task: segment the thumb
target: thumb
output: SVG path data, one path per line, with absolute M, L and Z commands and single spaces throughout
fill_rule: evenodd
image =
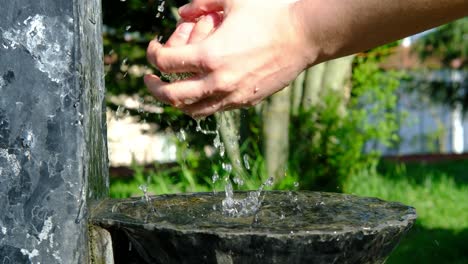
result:
M 201 16 L 210 13 L 218 12 L 222 11 L 227 12 L 230 6 L 231 0 L 193 0 L 193 1 L 179 8 L 179 14 L 184 20 L 188 21 L 192 21 Z

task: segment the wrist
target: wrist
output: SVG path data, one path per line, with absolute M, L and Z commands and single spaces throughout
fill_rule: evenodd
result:
M 306 67 L 310 67 L 326 60 L 327 60 L 326 52 L 322 43 L 322 38 L 317 29 L 321 26 L 316 16 L 311 15 L 310 9 L 315 9 L 311 4 L 315 1 L 301 0 L 291 4 L 290 9 L 292 25 L 295 28 L 299 50 L 302 54 L 304 56 Z

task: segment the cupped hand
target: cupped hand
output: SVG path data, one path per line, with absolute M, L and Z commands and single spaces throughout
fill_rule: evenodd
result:
M 307 43 L 307 39 L 299 22 L 295 20 L 293 3 L 277 0 L 195 0 L 178 10 L 183 20 L 165 45 L 153 40 L 148 47 L 147 57 L 160 71 L 168 73 L 180 73 L 189 72 L 193 74 L 190 78 L 170 83 L 163 82 L 155 75 L 145 75 L 145 82 L 152 94 L 159 100 L 177 107 L 193 117 L 204 117 L 218 111 L 251 106 L 288 85 L 299 73 L 311 63 L 313 55 Z

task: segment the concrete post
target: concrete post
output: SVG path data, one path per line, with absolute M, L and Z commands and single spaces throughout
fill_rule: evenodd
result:
M 99 0 L 82 1 L 78 0 L 0 0 L 0 263 L 88 263 L 88 233 L 87 218 L 90 203 L 107 195 L 108 185 L 105 119 L 101 29 L 101 5 Z

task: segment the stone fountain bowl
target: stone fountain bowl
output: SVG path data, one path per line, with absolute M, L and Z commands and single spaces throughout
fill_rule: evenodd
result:
M 225 193 L 198 193 L 154 196 L 148 199 L 134 198 L 122 200 L 108 200 L 101 203 L 93 213 L 92 224 L 103 227 L 111 232 L 115 263 L 289 263 L 383 263 L 402 237 L 412 226 L 416 218 L 415 209 L 397 202 L 389 202 L 378 199 L 344 194 L 301 191 L 293 192 L 267 191 L 260 210 L 255 214 L 242 217 L 231 217 L 222 213 L 221 205 Z M 236 198 L 245 197 L 248 192 L 236 192 Z

